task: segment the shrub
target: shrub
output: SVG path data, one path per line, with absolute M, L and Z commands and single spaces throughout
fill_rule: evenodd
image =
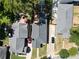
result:
M 75 47 L 73 47 L 69 49 L 69 53 L 71 56 L 75 56 L 78 52 L 78 49 Z
M 59 53 L 59 54 L 62 59 L 68 58 L 69 57 L 69 53 L 68 50 L 64 49 L 61 49 Z

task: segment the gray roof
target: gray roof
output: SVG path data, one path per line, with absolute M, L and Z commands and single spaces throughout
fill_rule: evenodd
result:
M 72 23 L 73 13 L 73 5 L 71 4 L 59 4 L 58 8 L 57 15 L 58 16 L 56 22 L 57 23 L 56 30 L 56 34 L 61 33 L 62 34 L 64 38 L 69 38 L 70 34 L 70 28 L 72 27 Z
M 40 45 L 43 43 L 47 43 L 47 22 L 44 24 L 42 24 L 38 25 L 33 23 L 32 26 L 32 37 L 34 40 L 32 42 L 32 47 L 35 48 L 40 48 Z
M 24 38 L 19 38 L 13 37 L 9 40 L 10 44 L 9 42 L 10 48 L 10 52 L 18 53 L 22 53 L 23 51 L 23 49 L 25 45 L 24 46 L 25 40 Z
M 27 26 L 29 25 L 25 24 L 19 24 L 19 37 L 22 38 L 27 38 L 28 37 L 28 33 Z
M 28 33 L 27 28 L 27 24 L 22 24 L 17 22 L 12 25 L 12 29 L 14 30 L 14 35 L 13 36 L 17 38 L 27 38 Z

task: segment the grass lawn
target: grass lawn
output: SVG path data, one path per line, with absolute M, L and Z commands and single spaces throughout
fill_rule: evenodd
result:
M 5 45 L 9 45 L 9 38 L 7 36 L 3 41 L 3 47 Z
M 21 57 L 13 55 L 12 54 L 11 59 L 27 59 L 25 57 Z
M 47 45 L 46 45 L 41 48 L 39 48 L 39 56 L 41 57 L 42 56 L 46 56 L 47 52 Z
M 47 45 L 46 45 L 41 48 L 39 48 L 39 55 L 40 57 L 45 56 L 46 56 L 47 49 Z M 35 59 L 37 56 L 37 49 L 35 48 L 33 48 L 32 57 L 32 59 Z
M 33 48 L 32 54 L 32 58 L 30 59 L 35 59 L 37 55 L 37 49 L 35 48 Z

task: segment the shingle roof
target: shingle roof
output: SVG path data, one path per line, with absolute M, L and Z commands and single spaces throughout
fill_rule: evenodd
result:
M 14 23 L 12 26 L 12 28 L 14 31 L 14 35 L 12 36 L 19 38 L 27 38 L 27 33 L 28 35 L 27 28 L 27 24 Z
M 47 21 L 46 19 L 45 24 L 42 24 L 38 25 L 33 23 L 32 26 L 32 37 L 34 40 L 32 42 L 32 47 L 35 48 L 40 48 L 40 45 L 43 43 L 47 43 Z

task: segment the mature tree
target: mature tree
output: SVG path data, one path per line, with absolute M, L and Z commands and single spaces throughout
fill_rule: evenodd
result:
M 29 1 L 31 0 L 0 0 L 0 12 L 2 15 L 3 17 L 4 15 L 9 17 L 11 20 L 12 23 L 16 17 L 17 18 L 16 14 L 17 16 L 17 14 L 22 12 L 25 13 L 30 13 L 28 14 L 32 15 L 32 3 Z M 34 2 L 32 0 L 31 1 Z
M 28 1 L 30 0 L 3 0 L 2 2 L 5 9 L 5 12 L 11 12 L 15 14 L 21 12 L 28 12 L 29 10 L 29 13 L 32 9 L 31 10 L 32 4 Z
M 2 4 L 2 5 L 4 8 L 3 13 L 9 16 L 10 17 L 15 15 L 20 12 L 22 12 L 27 13 L 28 12 L 32 17 L 32 14 L 35 9 L 35 8 L 37 5 L 37 4 L 41 3 L 39 2 L 44 0 L 0 0 Z M 50 14 L 51 14 L 51 10 L 52 0 L 45 0 L 46 8 L 46 12 Z M 36 9 L 37 9 L 37 8 L 36 7 Z M 39 9 L 40 9 L 40 8 L 39 7 Z

